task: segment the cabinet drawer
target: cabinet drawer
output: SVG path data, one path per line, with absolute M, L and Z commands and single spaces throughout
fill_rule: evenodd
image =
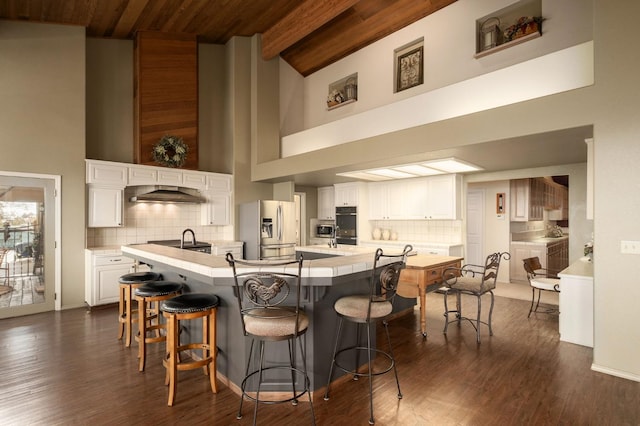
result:
M 132 258 L 126 256 L 120 255 L 94 255 L 94 266 L 98 266 L 115 265 L 121 264 L 126 265 L 126 264 L 133 265 L 134 262 Z

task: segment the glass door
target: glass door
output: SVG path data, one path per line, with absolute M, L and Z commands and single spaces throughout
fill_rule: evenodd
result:
M 57 226 L 55 193 L 57 184 L 55 178 L 40 178 L 35 175 L 18 174 L 14 175 L 0 174 L 0 318 L 24 315 L 53 310 L 55 305 L 56 269 L 56 248 L 55 239 Z

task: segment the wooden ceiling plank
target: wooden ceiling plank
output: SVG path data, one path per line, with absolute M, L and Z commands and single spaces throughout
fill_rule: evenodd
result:
M 126 6 L 122 14 L 121 14 L 113 31 L 112 36 L 118 38 L 128 38 L 134 35 L 134 28 L 136 23 L 149 2 L 149 0 L 138 0 L 134 1 L 129 1 Z
M 180 32 L 176 30 L 176 23 L 183 13 L 187 9 L 193 4 L 192 0 L 183 0 L 164 23 L 160 31 L 172 33 Z
M 266 61 L 278 55 L 287 48 L 305 37 L 348 9 L 356 4 L 360 0 L 329 0 L 321 2 L 314 0 L 306 0 L 290 13 L 270 28 L 264 32 L 262 40 L 262 56 Z

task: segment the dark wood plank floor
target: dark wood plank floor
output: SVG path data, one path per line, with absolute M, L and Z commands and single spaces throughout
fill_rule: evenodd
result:
M 451 327 L 446 338 L 441 332 L 443 322 L 441 295 L 429 294 L 427 307 L 428 341 L 420 338 L 418 313 L 393 320 L 391 328 L 404 398 L 397 400 L 393 374 L 387 374 L 374 379 L 376 425 L 640 425 L 640 383 L 626 380 L 591 371 L 592 349 L 559 342 L 557 317 L 539 314 L 527 319 L 528 301 L 496 297 L 493 337 L 483 330 L 481 346 L 476 345 L 474 330 L 469 324 Z M 246 404 L 248 411 L 242 420 L 235 419 L 239 396 L 223 385 L 217 395 L 212 394 L 201 371 L 180 372 L 176 405 L 166 406 L 167 389 L 163 384 L 164 371 L 159 361 L 161 354 L 159 345 L 152 345 L 145 373 L 137 372 L 136 347 L 126 348 L 116 337 L 117 323 L 115 309 L 87 311 L 77 309 L 0 320 L 0 425 L 206 424 L 227 425 L 251 425 L 251 404 Z M 324 401 L 321 393 L 314 397 L 317 425 L 366 425 L 368 420 L 367 380 L 345 382 L 333 387 L 330 401 Z M 259 425 L 310 425 L 308 403 L 301 403 L 296 407 L 286 404 L 261 407 Z

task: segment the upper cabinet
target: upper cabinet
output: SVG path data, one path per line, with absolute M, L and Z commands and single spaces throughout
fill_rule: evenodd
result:
M 543 220 L 544 202 L 544 183 L 541 179 L 535 178 L 527 178 L 523 179 L 510 180 L 510 221 L 539 221 Z
M 335 192 L 334 196 L 335 207 L 348 206 L 358 206 L 360 197 L 359 195 L 361 184 L 357 183 L 345 183 L 343 184 L 335 184 L 334 187 Z
M 460 210 L 461 176 L 450 174 L 430 177 L 369 183 L 369 220 L 375 220 L 460 220 Z
M 227 225 L 231 223 L 232 175 L 161 167 L 119 163 L 96 160 L 86 160 L 86 180 L 88 193 L 87 212 L 88 216 L 87 221 L 89 227 L 123 227 L 124 190 L 126 186 L 154 185 L 167 186 L 175 186 L 199 190 L 208 202 L 203 204 L 202 225 Z
M 317 218 L 323 220 L 335 220 L 335 210 L 334 187 L 321 187 L 317 189 Z

